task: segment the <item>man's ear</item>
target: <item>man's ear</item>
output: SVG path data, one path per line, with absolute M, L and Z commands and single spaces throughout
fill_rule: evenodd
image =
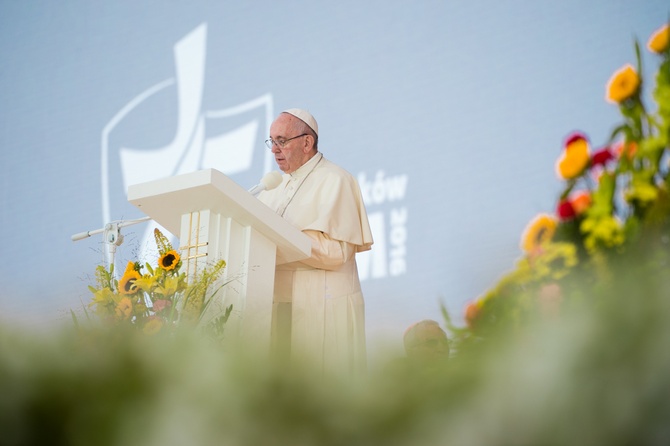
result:
M 314 143 L 314 139 L 312 135 L 307 134 L 304 138 L 303 152 L 306 154 L 313 150 Z

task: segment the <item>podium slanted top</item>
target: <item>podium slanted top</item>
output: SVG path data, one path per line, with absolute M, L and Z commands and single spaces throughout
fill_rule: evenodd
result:
M 224 174 L 216 169 L 207 169 L 129 186 L 128 191 L 128 201 L 173 234 L 180 234 L 181 215 L 206 209 L 232 219 L 242 225 L 252 227 L 275 244 L 283 259 L 288 262 L 303 260 L 311 255 L 311 243 L 309 238 Z

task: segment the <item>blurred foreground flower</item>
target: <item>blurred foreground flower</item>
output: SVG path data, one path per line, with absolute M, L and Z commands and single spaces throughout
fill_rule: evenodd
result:
M 647 48 L 651 51 L 659 54 L 664 52 L 669 49 L 670 33 L 670 28 L 668 24 L 665 24 L 655 32 L 651 35 L 647 43 Z
M 608 146 L 604 148 L 599 150 L 593 153 L 591 159 L 591 163 L 590 163 L 592 167 L 605 165 L 610 161 L 615 160 L 615 157 L 612 151 Z
M 618 104 L 630 98 L 637 93 L 640 83 L 640 79 L 634 67 L 627 63 L 625 66 L 615 72 L 610 79 L 607 85 L 606 94 L 606 98 L 609 102 Z
M 571 179 L 580 175 L 584 170 L 588 164 L 589 160 L 589 151 L 590 149 L 588 141 L 584 134 L 577 132 L 568 137 L 564 145 L 564 149 L 561 157 L 557 160 L 556 167 L 557 174 L 560 178 L 567 179 Z
M 521 247 L 525 253 L 536 253 L 541 247 L 544 244 L 551 240 L 555 232 L 557 226 L 557 222 L 555 218 L 549 214 L 543 213 L 538 215 L 529 222 L 524 231 L 521 238 Z

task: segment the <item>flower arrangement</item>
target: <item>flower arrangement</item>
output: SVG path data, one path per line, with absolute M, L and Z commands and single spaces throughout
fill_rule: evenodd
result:
M 180 324 L 195 326 L 200 322 L 212 298 L 223 285 L 210 291 L 222 274 L 227 263 L 222 259 L 199 272 L 193 283 L 189 284 L 186 273 L 181 272 L 182 261 L 178 252 L 174 250 L 169 241 L 159 230 L 155 228 L 154 236 L 159 255 L 157 266 L 153 267 L 148 263 L 142 265 L 138 262 L 129 261 L 120 280 L 115 279 L 113 265 L 108 269 L 101 265 L 96 268 L 96 279 L 97 287 L 88 286 L 94 297 L 89 305 L 102 322 L 111 326 L 138 329 L 148 335 L 154 335 L 160 332 L 173 329 Z M 232 305 L 226 308 L 224 314 L 210 322 L 209 330 L 218 336 L 222 335 L 223 326 L 227 320 L 232 310 Z
M 514 270 L 506 275 L 483 296 L 467 304 L 465 311 L 466 328 L 461 330 L 452 326 L 446 313 L 447 323 L 461 338 L 474 335 L 481 338 L 500 326 L 514 326 L 528 319 L 555 314 L 567 298 L 577 296 L 584 299 L 586 291 L 599 281 L 612 279 L 607 265 L 634 250 L 640 251 L 651 246 L 651 237 L 669 233 L 670 220 L 670 56 L 669 27 L 666 23 L 648 39 L 647 49 L 660 59 L 652 96 L 658 108 L 652 111 L 644 103 L 640 44 L 635 40 L 636 66 L 627 64 L 613 74 L 606 86 L 605 99 L 619 108 L 623 120 L 613 131 L 604 146 L 594 150 L 588 136 L 582 132 L 573 132 L 565 139 L 562 152 L 555 164 L 556 175 L 565 183 L 553 213 L 541 213 L 529 222 L 521 238 L 522 257 Z

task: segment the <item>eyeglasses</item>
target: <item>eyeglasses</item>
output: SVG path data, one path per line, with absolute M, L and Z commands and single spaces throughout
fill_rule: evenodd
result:
M 270 149 L 272 149 L 275 144 L 281 148 L 284 148 L 287 143 L 292 140 L 303 136 L 308 136 L 308 134 L 304 133 L 303 134 L 287 139 L 281 139 L 275 140 L 271 138 L 270 138 L 266 140 L 265 141 L 266 146 Z

